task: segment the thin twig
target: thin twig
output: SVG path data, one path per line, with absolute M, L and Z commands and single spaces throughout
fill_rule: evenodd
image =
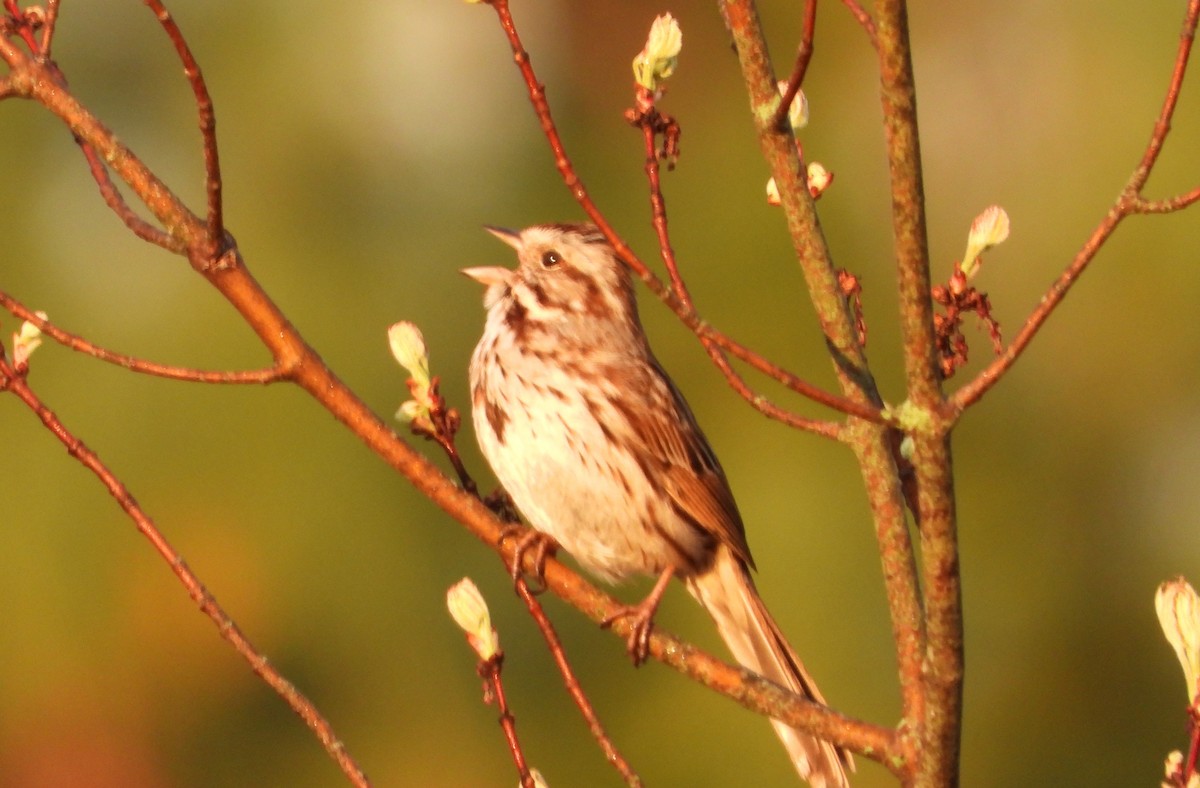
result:
M 661 257 L 669 274 L 672 289 L 683 306 L 694 314 L 695 309 L 686 285 L 679 272 L 677 262 L 670 241 L 665 201 L 662 193 L 660 171 L 656 149 L 654 124 L 644 117 L 641 123 L 646 158 L 645 169 L 649 185 L 652 222 L 658 239 Z M 809 419 L 778 407 L 750 388 L 739 374 L 733 369 L 715 337 L 706 332 L 696 333 L 713 363 L 724 376 L 733 389 L 758 411 L 789 426 L 834 439 L 839 434 L 840 426 L 833 422 Z
M 1197 20 L 1200 15 L 1200 1 L 1189 0 L 1180 34 L 1176 57 L 1166 92 L 1149 141 L 1137 166 L 1126 188 L 1127 196 L 1140 195 L 1157 161 L 1169 132 L 1196 36 Z
M 498 652 L 489 658 L 480 661 L 477 666 L 477 672 L 484 681 L 485 693 L 485 702 L 495 702 L 499 716 L 498 720 L 518 773 L 520 785 L 524 788 L 534 788 L 534 781 L 517 734 L 515 717 L 508 706 L 502 679 L 503 652 Z
M 107 168 L 92 146 L 78 137 L 74 137 L 86 159 L 91 173 L 99 189 L 101 196 L 105 203 L 137 237 L 168 250 L 179 254 L 184 248 L 180 240 L 147 222 L 134 212 L 111 179 Z
M 10 77 L 21 95 L 35 100 L 63 120 L 72 132 L 95 149 L 95 154 L 132 189 L 164 227 L 169 227 L 181 236 L 190 235 L 191 220 L 196 217 L 178 199 L 167 186 L 72 95 L 58 75 L 57 71 L 28 57 L 4 37 L 0 35 L 0 57 L 11 67 Z
M 813 51 L 817 0 L 806 0 L 802 35 L 793 69 L 772 122 L 776 128 L 782 129 L 788 117 L 789 110 L 803 83 Z
M 582 715 L 608 762 L 615 767 L 629 786 L 642 786 L 641 779 L 617 748 L 605 730 L 595 710 L 574 673 L 558 635 L 537 598 L 529 589 L 524 577 L 518 577 L 516 589 L 541 632 L 564 680 L 566 688 Z
M 4 0 L 4 6 L 12 18 L 15 29 L 13 31 L 24 41 L 30 52 L 36 55 L 39 51 L 39 43 L 34 36 L 28 14 L 20 8 L 16 0 Z
M 296 687 L 279 673 L 263 654 L 256 649 L 139 505 L 126 487 L 92 450 L 70 431 L 28 386 L 25 376 L 19 373 L 0 355 L 0 391 L 7 390 L 23 402 L 66 448 L 67 452 L 98 478 L 136 527 L 168 565 L 184 587 L 195 604 L 215 625 L 220 636 L 232 645 L 261 679 L 277 693 L 310 728 L 350 781 L 357 786 L 369 786 L 367 778 L 320 712 Z
M 687 287 L 679 272 L 676 258 L 670 241 L 665 201 L 662 191 L 654 118 L 658 113 L 652 107 L 648 112 L 643 113 L 639 124 L 643 134 L 645 161 L 644 169 L 648 182 L 652 219 L 659 245 L 661 258 L 667 270 L 672 290 L 684 308 L 694 312 L 695 307 Z
M 137 357 L 115 352 L 95 344 L 75 334 L 65 331 L 37 315 L 34 311 L 4 292 L 0 290 L 0 306 L 19 319 L 28 321 L 39 328 L 47 336 L 65 346 L 104 361 L 139 373 L 171 379 L 194 382 L 224 384 L 264 384 L 277 382 L 285 378 L 283 371 L 276 368 L 245 371 L 214 371 L 159 364 Z
M 198 113 L 199 125 L 202 135 L 206 177 L 207 205 L 207 240 L 210 248 L 204 254 L 210 258 L 216 258 L 220 254 L 224 241 L 222 194 L 222 184 L 216 135 L 214 107 L 202 72 L 177 24 L 160 0 L 144 0 L 154 13 L 173 44 L 184 67 L 184 73 L 192 88 Z
M 856 20 L 866 33 L 874 49 L 879 48 L 876 26 L 874 21 L 866 10 L 861 7 L 857 0 L 842 0 L 843 4 L 849 10 Z
M 120 192 L 110 179 L 105 163 L 92 147 L 76 134 L 74 138 L 84 154 L 93 177 L 106 204 L 137 237 L 172 251 L 180 251 L 182 247 L 166 233 L 144 221 L 128 206 Z M 50 58 L 50 48 L 57 19 L 59 3 L 54 0 L 47 5 L 46 17 L 40 42 L 35 42 L 31 34 L 25 37 L 36 62 L 42 69 L 37 79 L 50 80 L 65 90 L 66 80 L 60 69 Z M 1 41 L 0 52 L 12 70 L 22 78 L 18 82 L 8 77 L 0 88 L 0 98 L 11 96 L 32 97 L 34 77 L 20 66 L 26 59 L 6 41 Z M 10 13 L 17 13 L 14 0 L 4 4 Z
M 1189 191 L 1171 197 L 1154 200 L 1148 200 L 1140 196 L 1132 200 L 1129 205 L 1129 212 L 1141 214 L 1162 214 L 1171 213 L 1190 206 L 1200 200 L 1200 186 Z
M 1009 346 L 970 382 L 955 392 L 949 400 L 949 410 L 952 417 L 976 402 L 1005 375 L 1028 346 L 1042 326 L 1059 305 L 1109 237 L 1126 217 L 1134 213 L 1153 213 L 1179 209 L 1200 201 L 1200 187 L 1165 203 L 1143 201 L 1141 191 L 1150 176 L 1169 131 L 1194 43 L 1200 14 L 1200 0 L 1189 0 L 1180 39 L 1166 94 L 1155 122 L 1150 139 L 1122 194 L 1108 211 L 1063 272 L 1042 297 Z
M 45 15 L 43 23 L 42 36 L 40 44 L 40 49 L 41 57 L 47 61 L 51 60 L 51 50 L 57 22 L 60 0 L 47 0 L 45 6 Z

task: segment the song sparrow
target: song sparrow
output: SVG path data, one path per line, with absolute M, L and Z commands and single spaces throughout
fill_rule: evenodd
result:
M 486 326 L 469 365 L 474 424 L 482 452 L 530 526 L 555 538 L 586 570 L 611 583 L 639 573 L 659 576 L 654 589 L 644 602 L 621 612 L 635 621 L 630 651 L 644 650 L 655 608 L 670 578 L 676 575 L 713 618 L 724 641 L 740 664 L 818 703 L 824 700 L 760 598 L 749 573 L 753 565 L 740 516 L 722 469 L 680 393 L 653 356 L 641 326 L 629 273 L 596 227 L 587 223 L 532 226 L 520 232 L 486 228 L 518 252 L 518 268 L 484 267 L 463 269 L 465 274 L 485 285 Z M 848 752 L 772 720 L 800 775 L 815 786 L 847 786 L 846 768 L 854 768 Z

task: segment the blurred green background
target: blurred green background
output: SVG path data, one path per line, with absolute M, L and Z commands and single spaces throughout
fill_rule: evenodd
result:
M 1200 445 L 1199 210 L 1129 220 L 1013 372 L 964 419 L 954 441 L 968 638 L 963 785 L 1155 785 L 1166 752 L 1185 745 L 1184 684 L 1152 611 L 1155 585 L 1180 572 L 1200 582 Z M 121 478 L 251 638 L 324 712 L 378 785 L 511 786 L 517 781 L 490 708 L 482 706 L 472 655 L 444 612 L 444 589 L 469 574 L 488 595 L 506 653 L 507 687 L 529 758 L 554 786 L 618 785 L 565 696 L 542 642 L 493 554 L 421 497 L 304 395 L 287 387 L 213 387 L 137 376 L 49 344 L 34 357 L 31 385 Z M 387 354 L 385 327 L 402 318 L 421 325 L 450 401 L 466 406 L 465 368 L 483 320 L 479 288 L 456 273 L 464 265 L 510 263 L 510 252 L 478 229 L 485 222 L 515 227 L 582 216 L 559 181 L 491 9 L 449 0 L 338 4 L 170 2 L 201 63 L 216 103 L 228 221 L 253 272 L 338 374 L 385 417 L 405 398 L 404 375 Z M 8 786 L 329 786 L 340 776 L 307 731 L 230 650 L 109 497 L 17 401 L 0 397 L 0 445 L 0 784 Z M 976 212 L 998 202 L 1012 215 L 1012 239 L 989 255 L 980 281 L 1010 337 L 1118 194 L 1149 136 L 1175 53 L 1184 3 L 962 3 L 914 3 L 912 18 L 935 279 L 946 279 Z M 638 135 L 620 117 L 631 101 L 629 66 L 656 11 L 673 10 L 685 31 L 680 67 L 661 106 L 683 124 L 683 159 L 665 183 L 675 247 L 700 309 L 714 324 L 823 386 L 833 380 L 778 212 L 763 203 L 764 170 L 734 59 L 712 2 L 624 2 L 516 2 L 514 9 L 574 160 L 602 210 L 648 260 L 654 257 Z M 696 343 L 661 307 L 643 298 L 646 328 L 722 458 L 746 518 L 764 595 L 833 703 L 848 713 L 890 725 L 898 716 L 895 668 L 875 546 L 857 471 L 847 450 L 760 419 L 722 381 Z M 103 206 L 68 133 L 40 107 L 11 99 L 0 104 L 0 288 L 96 343 L 170 364 L 242 369 L 267 363 L 250 332 L 185 262 L 135 240 Z M 902 399 L 887 193 L 872 52 L 841 4 L 824 2 L 819 16 L 805 153 L 837 174 L 819 209 L 836 261 L 862 278 L 874 369 L 890 402 Z M 581 678 L 617 743 L 650 785 L 791 785 L 792 772 L 766 722 L 655 665 L 632 671 L 616 639 L 547 600 Z M 142 3 L 67 0 L 54 50 L 77 95 L 199 210 L 204 188 L 193 105 L 171 47 Z M 1171 195 L 1200 181 L 1200 77 L 1193 73 L 1149 195 Z M 779 72 L 791 68 L 802 5 L 781 0 L 761 4 Z M 720 650 L 704 614 L 677 588 L 659 618 L 665 627 Z M 976 373 L 989 353 L 986 335 L 968 326 L 974 358 L 959 380 Z M 860 786 L 895 784 L 883 770 L 860 759 Z M 755 379 L 769 397 L 816 416 L 821 410 Z M 461 442 L 473 472 L 491 485 L 467 428 Z M 617 590 L 630 601 L 646 591 L 641 583 Z

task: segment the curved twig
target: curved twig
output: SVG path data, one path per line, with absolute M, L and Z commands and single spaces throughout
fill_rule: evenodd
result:
M 697 335 L 711 360 L 734 390 L 754 408 L 768 417 L 792 427 L 830 438 L 839 437 L 840 425 L 834 422 L 810 419 L 778 407 L 750 388 L 742 377 L 733 369 L 715 336 L 718 332 L 706 332 L 696 331 Z M 668 271 L 673 292 L 685 308 L 694 314 L 694 306 L 685 283 L 678 271 L 677 263 L 670 241 L 665 203 L 661 187 L 660 170 L 655 142 L 655 129 L 646 117 L 641 123 L 646 157 L 645 170 L 649 184 L 652 221 L 658 240 L 662 259 Z M 791 374 L 780 370 L 785 375 Z
M 219 255 L 224 235 L 222 195 L 222 182 L 216 136 L 214 107 L 203 74 L 175 20 L 159 0 L 144 0 L 154 13 L 173 44 L 184 67 L 184 73 L 192 89 L 198 113 L 199 126 L 202 134 L 206 177 L 207 205 L 207 240 L 211 247 L 206 253 L 213 258 Z
M 277 382 L 285 378 L 284 371 L 274 368 L 245 371 L 214 371 L 160 364 L 136 357 L 115 352 L 97 345 L 75 334 L 65 331 L 37 315 L 34 311 L 4 292 L 0 290 L 0 306 L 19 319 L 28 321 L 39 328 L 45 335 L 71 349 L 135 372 L 171 379 L 195 382 L 225 384 L 265 384 Z
M 88 163 L 89 169 L 105 203 L 137 237 L 175 253 L 180 253 L 185 249 L 181 241 L 139 217 L 128 204 L 110 177 L 107 168 L 92 146 L 76 136 L 75 140 Z
M 843 4 L 851 13 L 867 35 L 873 47 L 878 50 L 879 46 L 876 26 L 874 21 L 868 12 L 861 6 L 857 0 L 842 0 Z

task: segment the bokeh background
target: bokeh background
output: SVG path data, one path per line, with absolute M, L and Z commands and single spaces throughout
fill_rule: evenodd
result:
M 954 438 L 968 640 L 963 785 L 1155 785 L 1166 752 L 1185 745 L 1184 682 L 1152 612 L 1156 584 L 1180 572 L 1200 582 L 1200 327 L 1200 210 L 1129 220 L 1011 374 L 965 417 Z M 511 786 L 517 781 L 490 708 L 482 705 L 472 655 L 444 612 L 444 589 L 467 574 L 488 594 L 507 654 L 506 683 L 530 759 L 555 787 L 619 784 L 591 742 L 495 556 L 419 495 L 303 394 L 288 387 L 209 387 L 138 376 L 49 344 L 35 355 L 31 382 L 52 409 L 112 467 L 254 641 L 328 716 L 378 786 Z M 405 398 L 404 376 L 388 355 L 384 329 L 399 318 L 420 324 L 451 402 L 466 406 L 466 363 L 483 322 L 479 291 L 457 268 L 510 262 L 510 252 L 478 229 L 484 222 L 512 226 L 582 216 L 558 180 L 492 11 L 453 0 L 330 3 L 171 1 L 216 99 L 228 223 L 255 274 L 332 367 L 385 417 Z M 100 486 L 13 398 L 0 399 L 0 784 L 8 786 L 327 786 L 342 780 L 315 741 L 222 640 Z M 1010 337 L 1116 196 L 1147 142 L 1174 56 L 1184 3 L 940 2 L 914 3 L 912 18 L 935 279 L 946 279 L 976 212 L 998 202 L 1012 215 L 1012 240 L 989 255 L 980 281 Z M 683 124 L 682 161 L 665 180 L 675 247 L 700 309 L 714 324 L 820 384 L 833 379 L 778 212 L 762 200 L 766 177 L 727 37 L 710 2 L 624 2 L 517 2 L 514 9 L 576 165 L 600 206 L 646 259 L 654 259 L 638 135 L 620 117 L 632 99 L 629 66 L 656 11 L 676 13 L 686 46 L 663 105 Z M 835 706 L 881 724 L 898 718 L 895 666 L 872 531 L 855 465 L 843 447 L 769 423 L 746 408 L 669 314 L 644 297 L 646 328 L 723 459 L 747 522 L 765 596 Z M 100 344 L 167 363 L 240 370 L 267 363 L 251 334 L 185 262 L 135 240 L 103 206 L 68 133 L 40 107 L 11 99 L 0 104 L 0 288 Z M 837 174 L 819 209 L 836 261 L 862 278 L 873 367 L 890 402 L 902 399 L 886 177 L 871 49 L 838 2 L 820 8 L 805 151 Z M 618 641 L 549 599 L 574 664 L 616 741 L 651 786 L 791 785 L 791 770 L 765 722 L 656 665 L 632 671 Z M 172 48 L 140 2 L 66 0 L 55 51 L 77 95 L 199 210 L 204 187 L 193 107 Z M 1149 195 L 1171 195 L 1200 181 L 1200 87 L 1193 73 Z M 777 70 L 789 70 L 800 25 L 800 3 L 762 2 Z M 661 624 L 719 650 L 705 617 L 679 588 L 669 594 Z M 987 336 L 970 327 L 972 375 L 989 355 Z M 882 769 L 860 760 L 860 786 L 894 784 Z M 491 485 L 467 428 L 461 442 L 473 472 Z M 777 401 L 818 416 L 820 409 L 756 380 Z M 640 582 L 617 591 L 632 601 L 647 589 Z

